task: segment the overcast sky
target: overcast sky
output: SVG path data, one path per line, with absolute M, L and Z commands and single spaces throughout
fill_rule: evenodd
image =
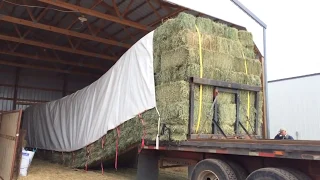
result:
M 317 0 L 282 0 L 278 1 L 268 0 L 239 0 L 244 4 L 266 23 L 268 27 L 267 30 L 267 48 L 268 70 L 268 78 L 269 80 L 320 72 L 320 62 L 318 52 L 320 52 L 320 48 L 319 44 L 320 40 L 320 34 L 318 22 L 319 22 L 320 12 L 319 10 L 320 4 Z
M 238 0 L 241 2 L 262 20 L 267 24 L 267 58 L 268 80 L 278 79 L 320 72 L 320 64 L 316 61 L 320 61 L 317 53 L 320 52 L 320 48 L 319 44 L 320 40 L 320 32 L 318 22 L 318 17 L 320 17 L 320 11 L 318 10 L 320 6 L 320 2 L 316 0 L 247 0 Z M 170 0 L 179 4 L 214 16 L 221 13 L 226 19 L 231 18 L 232 14 L 237 14 L 232 18 L 236 18 L 239 23 L 244 18 L 239 14 L 238 9 L 230 8 L 230 0 Z M 258 27 L 258 33 L 262 34 L 262 32 Z M 255 36 L 259 41 L 262 37 Z M 229 2 L 229 8 L 226 8 L 228 4 Z M 214 8 L 216 7 L 225 7 L 223 8 Z M 255 42 L 259 44 L 263 43 Z

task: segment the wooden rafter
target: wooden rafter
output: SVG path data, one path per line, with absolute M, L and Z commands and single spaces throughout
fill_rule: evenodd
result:
M 174 11 L 166 16 L 165 16 L 161 18 L 160 18 L 152 23 L 149 24 L 149 26 L 153 27 L 158 24 L 162 22 L 163 20 L 174 17 L 175 16 L 181 12 L 186 11 L 184 10 L 188 10 L 185 8 L 179 8 L 178 10 Z
M 139 19 L 136 20 L 136 22 L 140 22 L 156 12 L 162 8 L 160 7 L 156 9 L 154 9 L 149 13 L 144 16 L 139 18 Z M 111 36 L 115 36 L 123 31 L 124 30 L 121 30 L 117 31 L 115 33 L 111 34 Z M 162 19 L 159 13 L 158 15 L 160 20 L 161 19 Z M 149 5 L 150 7 L 150 2 Z M 129 37 L 131 38 L 130 35 Z
M 132 9 L 127 12 L 124 16 L 124 18 L 126 18 L 132 13 L 141 7 L 145 5 L 146 2 L 144 0 L 143 2 L 139 4 L 139 5 Z
M 31 21 L 29 21 L 13 17 L 2 15 L 4 16 L 0 16 L 0 20 L 1 20 L 30 27 L 44 30 L 61 34 L 89 40 L 98 42 L 110 45 L 120 46 L 121 47 L 130 48 L 131 46 L 132 45 L 120 43 L 116 41 L 106 39 L 90 35 L 73 31 L 68 30 L 51 26 L 39 23 L 34 23 Z
M 28 13 L 30 17 L 33 21 L 34 22 L 38 22 L 43 18 L 46 13 L 48 9 L 49 4 L 38 16 L 39 17 L 35 18 L 34 17 L 30 9 L 27 6 L 26 10 Z M 31 32 L 31 29 L 29 29 L 29 30 L 22 35 L 23 34 L 19 34 L 19 37 L 24 38 L 28 36 Z M 13 47 L 11 51 L 13 52 L 19 47 L 20 43 L 18 43 L 19 44 L 16 44 L 14 48 Z M 15 26 L 16 30 L 18 29 L 17 26 Z M 25 0 L 24 3 L 26 4 Z
M 150 6 L 153 11 L 158 17 L 159 18 L 161 18 L 161 16 L 158 11 L 158 10 L 155 9 L 155 8 L 150 1 L 151 0 L 146 0 L 149 6 L 149 8 Z M 160 8 L 161 6 L 161 5 L 159 1 L 158 1 Z
M 66 30 L 70 30 L 78 21 L 79 23 L 79 20 L 77 16 L 75 16 L 73 21 L 72 22 L 66 29 Z M 96 0 L 96 1 L 90 8 L 90 9 L 94 9 L 97 6 L 103 1 L 101 0 Z M 82 42 L 82 40 L 79 40 L 78 44 L 74 47 L 77 49 L 78 47 Z M 60 34 L 59 34 L 53 39 L 58 39 L 60 36 Z M 76 5 L 80 5 L 80 1 L 77 1 Z M 63 22 L 62 21 L 64 18 L 65 17 L 61 18 L 59 22 Z M 57 23 L 56 27 L 59 27 L 59 24 L 61 23 Z M 96 35 L 94 34 L 93 34 L 94 36 Z
M 115 13 L 119 18 L 123 18 L 123 17 L 120 11 L 119 10 L 118 6 L 116 2 L 116 0 L 112 0 L 113 4 L 113 6 Z M 132 38 L 130 39 L 134 39 L 134 38 L 130 32 L 128 31 L 126 26 L 122 25 L 122 29 Z M 124 2 L 123 0 L 122 4 Z
M 68 9 L 74 11 L 78 12 L 92 16 L 102 19 L 103 19 L 125 25 L 139 29 L 146 31 L 149 31 L 149 28 L 146 26 L 132 21 L 121 19 L 121 18 L 106 14 L 86 8 L 61 1 L 62 0 L 54 0 L 56 1 L 48 0 L 38 0 L 38 1 L 49 4 L 59 7 Z
M 175 16 L 181 12 L 186 11 L 184 10 L 188 10 L 185 8 L 181 8 L 179 9 L 175 11 L 174 11 L 166 16 L 163 17 L 149 24 L 148 26 L 153 28 L 160 23 L 165 19 L 167 19 Z M 129 39 L 131 38 L 127 36 L 122 40 L 124 42 L 128 40 Z M 135 36 L 141 33 L 142 32 L 137 32 L 137 33 L 133 35 Z
M 35 69 L 49 71 L 57 72 L 61 73 L 70 74 L 76 74 L 80 75 L 96 77 L 100 77 L 99 75 L 95 74 L 89 73 L 78 71 L 71 71 L 59 69 L 46 67 L 40 66 L 31 65 L 25 64 L 14 63 L 12 62 L 0 60 L 0 64 L 9 66 L 25 68 L 31 69 Z
M 38 47 L 50 49 L 62 51 L 70 53 L 78 54 L 92 57 L 104 59 L 106 60 L 117 61 L 118 59 L 117 57 L 113 57 L 96 53 L 79 50 L 77 50 L 70 48 L 58 46 L 56 45 L 48 44 L 36 41 L 29 40 L 13 37 L 12 37 L 5 35 L 0 35 L 0 39 L 2 40 L 25 44 L 34 46 L 38 46 Z
M 122 17 L 125 17 L 132 5 L 134 1 L 135 0 L 130 0 L 129 4 L 128 5 L 122 14 Z

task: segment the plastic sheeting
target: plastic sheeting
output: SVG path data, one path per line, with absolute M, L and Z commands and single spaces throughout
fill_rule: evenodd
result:
M 153 32 L 150 32 L 130 48 L 107 73 L 90 85 L 75 93 L 58 100 L 43 104 L 32 106 L 26 109 L 24 113 L 23 124 L 23 128 L 27 130 L 27 137 L 28 146 L 49 150 L 60 151 L 73 151 L 84 147 L 96 141 L 109 131 L 140 113 L 156 106 L 154 78 L 153 63 Z

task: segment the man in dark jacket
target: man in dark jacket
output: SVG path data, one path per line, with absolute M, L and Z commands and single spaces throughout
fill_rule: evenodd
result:
M 288 134 L 287 133 L 286 129 L 282 128 L 279 130 L 279 132 L 275 137 L 274 139 L 279 140 L 294 140 L 294 138 Z

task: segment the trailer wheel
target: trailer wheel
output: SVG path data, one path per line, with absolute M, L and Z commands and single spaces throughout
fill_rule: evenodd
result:
M 304 173 L 298 170 L 290 168 L 286 168 L 287 167 L 283 168 L 279 168 L 285 170 L 289 172 L 294 175 L 294 176 L 300 180 L 312 180 L 311 178 Z
M 291 173 L 283 169 L 277 168 L 262 168 L 253 172 L 248 176 L 246 180 L 283 180 L 300 180 L 296 177 Z
M 236 176 L 237 180 L 246 180 L 246 179 L 248 175 L 248 173 L 246 169 L 245 169 L 240 165 L 239 164 L 232 161 L 226 161 L 227 164 L 231 167 L 234 172 Z
M 223 161 L 216 159 L 207 159 L 200 161 L 195 167 L 192 173 L 191 180 L 237 180 L 235 173 L 229 165 Z

